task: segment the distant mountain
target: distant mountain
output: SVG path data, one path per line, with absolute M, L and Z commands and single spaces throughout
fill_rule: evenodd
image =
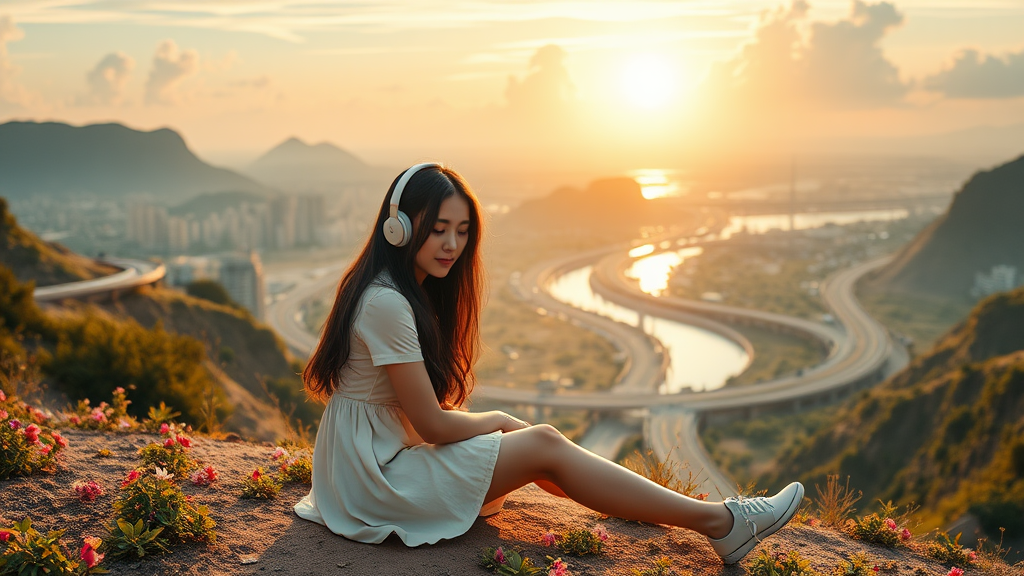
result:
M 366 183 L 371 184 L 389 183 L 399 172 L 395 169 L 371 166 L 349 152 L 325 141 L 312 146 L 293 136 L 266 153 L 245 169 L 245 173 L 262 182 L 289 191 L 328 191 L 342 184 Z
M 136 194 L 150 194 L 174 204 L 204 192 L 235 191 L 270 194 L 269 188 L 233 171 L 208 165 L 195 156 L 178 133 L 166 128 L 147 132 L 135 130 L 119 124 L 99 124 L 78 127 L 56 122 L 8 122 L 0 126 L 0 197 L 21 198 L 39 194 L 63 196 L 87 193 L 111 199 Z
M 631 178 L 621 177 L 595 180 L 585 188 L 561 187 L 544 197 L 527 200 L 511 211 L 497 222 L 498 227 L 524 227 L 534 229 L 558 229 L 588 231 L 598 230 L 621 229 L 635 233 L 635 228 L 640 225 L 660 223 L 671 218 L 657 201 L 646 200 L 642 195 L 640 185 Z
M 996 265 L 1012 265 L 1024 274 L 1024 156 L 991 170 L 975 173 L 956 195 L 947 213 L 923 231 L 897 255 L 893 261 L 870 280 L 872 286 L 899 291 L 962 298 L 967 296 L 973 285 L 977 271 L 987 273 Z
M 779 484 L 796 479 L 824 486 L 825 474 L 836 473 L 852 477 L 849 484 L 865 492 L 859 508 L 870 508 L 879 499 L 921 505 L 919 516 L 932 526 L 944 525 L 969 512 L 976 516 L 989 536 L 999 537 L 999 527 L 1007 528 L 1006 538 L 1024 539 L 1024 329 L 1024 288 L 992 296 L 979 304 L 965 321 L 948 333 L 930 352 L 916 358 L 911 365 L 881 385 L 848 402 L 831 421 L 835 421 L 783 455 L 771 483 Z

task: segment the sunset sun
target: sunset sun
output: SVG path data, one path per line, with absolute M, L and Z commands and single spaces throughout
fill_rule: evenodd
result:
M 626 99 L 633 105 L 641 108 L 650 109 L 662 108 L 671 102 L 677 91 L 677 71 L 671 62 L 666 58 L 656 55 L 645 54 L 633 57 L 625 63 L 621 75 L 621 88 Z

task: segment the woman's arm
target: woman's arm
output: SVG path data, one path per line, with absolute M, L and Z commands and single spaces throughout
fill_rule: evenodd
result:
M 413 427 L 425 442 L 439 444 L 455 442 L 499 430 L 509 432 L 530 426 L 529 424 L 500 411 L 474 413 L 441 409 L 438 403 L 423 361 L 386 365 L 385 368 L 401 405 Z

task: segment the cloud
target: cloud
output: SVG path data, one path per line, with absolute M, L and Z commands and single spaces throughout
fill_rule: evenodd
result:
M 24 33 L 16 27 L 12 18 L 8 15 L 0 16 L 0 108 L 10 105 L 17 107 L 26 107 L 31 104 L 32 96 L 16 79 L 21 69 L 14 65 L 10 60 L 6 44 L 24 39 Z
M 566 52 L 557 45 L 547 45 L 538 49 L 530 59 L 530 72 L 521 80 L 509 76 L 505 94 L 509 109 L 529 114 L 546 115 L 563 109 L 575 99 L 575 89 L 565 65 Z
M 177 89 L 181 82 L 198 71 L 200 62 L 198 53 L 192 49 L 181 51 L 173 40 L 165 40 L 158 47 L 153 61 L 153 65 L 145 86 L 145 100 L 146 104 L 174 105 L 180 101 L 180 96 Z
M 855 0 L 848 17 L 835 22 L 815 22 L 805 26 L 809 3 L 797 0 L 787 9 L 781 8 L 763 13 L 752 42 L 745 44 L 735 59 L 714 65 L 705 86 L 712 98 L 722 97 L 736 101 L 772 106 L 782 103 L 797 105 L 808 102 L 839 108 L 869 108 L 901 103 L 909 87 L 900 78 L 898 68 L 885 57 L 880 44 L 887 33 L 902 23 L 903 15 L 889 1 L 870 4 Z
M 1024 50 L 1016 53 L 1009 53 L 1002 57 L 991 55 L 983 55 L 974 49 L 965 49 L 957 54 L 952 66 L 924 80 L 924 88 L 941 93 L 950 98 L 1008 98 L 1024 96 Z
M 88 93 L 78 98 L 78 104 L 83 105 L 91 105 L 110 106 L 120 104 L 123 98 L 124 90 L 135 64 L 132 58 L 120 52 L 107 54 L 95 67 L 85 75 L 88 88 Z

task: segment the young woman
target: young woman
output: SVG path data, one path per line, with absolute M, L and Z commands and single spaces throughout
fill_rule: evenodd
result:
M 722 503 L 701 502 L 675 493 L 575 445 L 549 425 L 531 425 L 501 411 L 474 413 L 461 410 L 474 384 L 472 368 L 478 352 L 478 322 L 484 286 L 479 246 L 483 227 L 478 201 L 461 175 L 438 164 L 419 164 L 403 172 L 390 187 L 365 248 L 344 275 L 317 347 L 303 374 L 308 393 L 327 401 L 314 446 L 312 491 L 293 508 L 300 517 L 323 524 L 336 533 L 361 542 L 378 543 L 394 532 L 410 547 L 462 535 L 480 514 L 498 512 L 506 494 L 530 483 L 611 516 L 689 528 L 704 534 L 726 563 L 737 562 L 762 539 L 782 527 L 794 514 L 803 495 L 803 486 L 794 482 L 772 498 L 735 498 Z

